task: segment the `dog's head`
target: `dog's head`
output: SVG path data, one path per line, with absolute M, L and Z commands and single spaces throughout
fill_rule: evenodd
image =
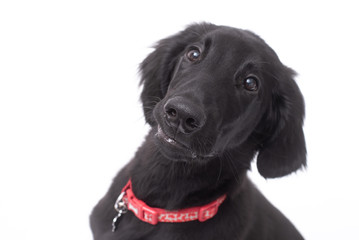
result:
M 234 150 L 253 155 L 257 153 L 257 165 L 262 177 L 277 177 L 286 175 L 306 165 L 306 147 L 302 129 L 304 113 L 304 101 L 297 85 L 293 79 L 294 72 L 282 64 L 273 50 L 258 36 L 248 31 L 205 23 L 192 25 L 178 34 L 162 40 L 157 45 L 154 50 L 141 64 L 143 91 L 141 97 L 146 120 L 154 129 L 156 140 L 162 154 L 173 160 L 192 161 L 204 161 Z

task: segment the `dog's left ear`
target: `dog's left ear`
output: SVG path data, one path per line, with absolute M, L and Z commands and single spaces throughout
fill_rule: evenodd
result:
M 260 174 L 266 178 L 272 178 L 284 176 L 306 166 L 306 148 L 304 134 L 302 129 L 305 110 L 303 97 L 296 83 L 293 79 L 295 72 L 281 64 L 281 69 L 276 75 L 276 85 L 272 92 L 269 109 L 263 120 L 265 128 L 262 134 L 267 135 L 261 145 L 257 158 L 257 167 Z

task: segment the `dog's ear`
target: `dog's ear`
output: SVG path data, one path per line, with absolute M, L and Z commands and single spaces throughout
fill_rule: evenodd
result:
M 262 135 L 267 135 L 259 150 L 257 158 L 257 167 L 260 174 L 266 178 L 272 178 L 284 176 L 306 166 L 306 149 L 305 140 L 302 128 L 305 110 L 303 97 L 296 83 L 293 79 L 294 71 L 282 65 L 277 73 L 275 80 L 276 84 L 271 95 L 270 99 L 269 109 L 264 119 L 266 128 L 262 130 Z
M 140 64 L 141 82 L 143 88 L 141 96 L 145 118 L 150 125 L 154 125 L 154 121 L 152 112 L 156 104 L 165 97 L 172 76 L 175 68 L 181 57 L 181 56 L 188 45 L 197 41 L 206 33 L 216 28 L 216 25 L 205 23 L 195 24 L 189 26 L 181 32 L 158 42 L 154 51 Z

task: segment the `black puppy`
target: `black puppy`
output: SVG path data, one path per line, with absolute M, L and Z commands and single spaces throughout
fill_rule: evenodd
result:
M 119 172 L 108 192 L 95 208 L 91 216 L 91 226 L 95 240 L 113 239 L 126 240 L 157 240 L 204 239 L 208 240 L 273 239 L 304 239 L 284 215 L 272 206 L 250 181 L 246 173 L 253 158 L 257 157 L 257 166 L 261 175 L 266 178 L 281 177 L 306 166 L 306 154 L 305 141 L 302 129 L 304 113 L 304 102 L 299 89 L 293 78 L 294 72 L 282 64 L 273 50 L 261 39 L 251 32 L 234 28 L 203 23 L 192 25 L 180 33 L 160 41 L 153 52 L 141 64 L 143 91 L 141 97 L 146 120 L 152 127 L 144 143 L 137 152 L 133 160 Z M 166 220 L 187 220 L 180 223 L 157 222 L 159 218 L 152 210 L 160 209 L 185 211 L 189 208 L 205 206 L 212 202 L 216 203 L 211 213 L 200 211 L 191 218 L 187 215 Z M 137 200 L 142 200 L 148 210 L 136 206 L 129 196 L 120 199 L 116 204 L 117 211 L 113 208 L 116 200 L 129 180 L 133 183 L 124 190 L 130 196 L 129 188 Z M 114 227 L 112 232 L 112 222 L 118 211 L 122 214 L 114 219 Z

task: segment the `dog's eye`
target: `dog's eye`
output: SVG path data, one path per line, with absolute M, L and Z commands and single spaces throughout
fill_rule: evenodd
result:
M 258 83 L 256 78 L 252 77 L 247 77 L 244 81 L 244 88 L 249 91 L 257 91 L 258 87 Z
M 201 51 L 200 53 L 199 49 L 193 49 L 189 50 L 186 54 L 187 58 L 192 62 L 196 62 L 196 61 L 200 60 L 201 55 Z

